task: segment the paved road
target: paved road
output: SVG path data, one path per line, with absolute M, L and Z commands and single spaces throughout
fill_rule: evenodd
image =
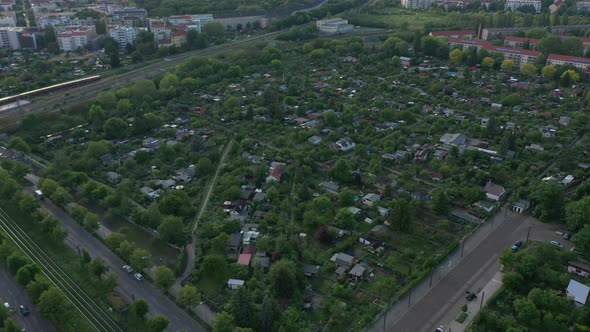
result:
M 55 332 L 56 330 L 51 323 L 41 318 L 38 312 L 22 286 L 14 279 L 3 265 L 0 265 L 0 298 L 2 303 L 7 302 L 15 309 L 13 317 L 26 331 L 43 332 Z M 22 316 L 17 307 L 22 304 L 23 304 L 29 308 L 30 314 L 26 317 Z
M 161 314 L 170 319 L 170 324 L 166 331 L 177 331 L 184 330 L 192 332 L 203 332 L 207 330 L 202 326 L 161 292 L 152 286 L 152 284 L 146 281 L 141 282 L 137 281 L 129 274 L 125 272 L 121 267 L 126 264 L 107 247 L 72 219 L 61 209 L 55 205 L 50 200 L 46 199 L 41 202 L 42 207 L 48 210 L 54 217 L 60 221 L 63 227 L 68 233 L 65 242 L 76 251 L 78 246 L 87 250 L 92 257 L 101 257 L 110 268 L 110 272 L 117 274 L 119 286 L 116 288 L 123 297 L 130 301 L 134 298 L 143 298 L 148 302 L 150 309 L 150 315 Z M 32 190 L 31 186 L 28 190 Z M 28 179 L 32 177 L 27 176 Z
M 523 216 L 507 212 L 503 209 L 493 217 L 493 221 L 481 226 L 473 235 L 466 240 L 463 249 L 463 258 L 461 254 L 461 248 L 451 255 L 438 267 L 434 271 L 431 278 L 427 278 L 413 289 L 411 293 L 403 297 L 384 315 L 367 330 L 373 332 L 381 331 L 410 332 L 428 331 L 432 326 L 438 327 L 447 309 L 457 302 L 454 298 L 464 294 L 467 283 L 476 281 L 470 279 L 485 267 L 480 275 L 494 264 L 489 262 L 497 258 L 498 253 L 512 241 L 506 238 L 508 234 L 512 234 L 518 229 L 524 229 L 526 237 L 527 225 L 522 222 Z M 482 279 L 486 282 L 490 279 Z M 492 243 L 491 248 L 488 242 Z
M 571 243 L 562 239 L 555 232 L 559 227 L 540 223 L 531 217 L 503 210 L 494 217 L 494 223 L 486 223 L 465 243 L 463 259 L 460 255 L 460 251 L 450 256 L 433 274 L 431 287 L 429 278 L 415 288 L 413 300 L 410 294 L 401 299 L 388 313 L 384 326 L 383 317 L 368 331 L 417 332 L 430 332 L 440 325 L 446 326 L 458 316 L 461 306 L 466 303 L 464 295 L 466 291 L 479 292 L 493 277 L 500 268 L 499 257 L 503 249 L 510 247 L 516 240 L 525 240 L 530 229 L 530 239 L 544 241 L 557 240 L 564 244 L 566 250 L 571 247 Z

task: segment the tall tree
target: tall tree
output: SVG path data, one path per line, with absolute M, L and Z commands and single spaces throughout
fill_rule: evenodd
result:
M 413 206 L 406 199 L 401 198 L 394 200 L 391 204 L 391 213 L 394 221 L 393 224 L 394 229 L 401 231 L 407 232 L 411 230 L 412 224 L 415 218 L 415 211 Z
M 199 293 L 197 288 L 189 284 L 187 284 L 181 288 L 177 301 L 182 305 L 187 307 L 191 309 L 200 303 L 201 297 Z
M 161 265 L 156 268 L 155 273 L 155 286 L 159 288 L 164 291 L 166 291 L 174 284 L 175 280 L 174 272 L 167 266 Z
M 254 328 L 256 325 L 255 319 L 256 317 L 255 309 L 254 311 L 255 306 L 253 301 L 249 290 L 245 287 L 241 287 L 235 291 L 231 299 L 229 304 L 230 312 L 234 318 L 236 325 L 242 327 L 249 327 Z
M 234 326 L 234 320 L 233 316 L 225 311 L 221 312 L 216 317 L 212 324 L 212 328 L 213 332 L 233 332 Z
M 294 293 L 296 289 L 297 285 L 297 275 L 299 271 L 295 265 L 293 261 L 286 259 L 282 259 L 272 265 L 269 274 L 272 286 L 277 296 L 285 298 L 290 298 Z

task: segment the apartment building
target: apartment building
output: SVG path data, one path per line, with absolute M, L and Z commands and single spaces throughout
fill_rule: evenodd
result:
M 448 31 L 433 31 L 428 35 L 435 37 L 442 37 L 457 38 L 472 39 L 476 37 L 477 35 L 477 31 L 473 30 L 450 30 Z
M 579 1 L 574 5 L 576 5 L 576 9 L 580 11 L 590 11 L 590 1 Z
M 42 15 L 38 15 L 36 18 L 37 26 L 43 29 L 49 26 L 62 26 L 66 27 L 75 26 L 89 26 L 95 23 L 93 19 L 81 19 L 73 17 L 76 14 L 73 12 L 66 13 L 60 12 L 62 13 L 51 13 Z
M 590 71 L 590 59 L 586 58 L 556 54 L 548 54 L 546 65 L 571 65 L 584 71 Z
M 7 49 L 15 50 L 24 49 L 36 49 L 37 45 L 36 34 L 30 31 L 23 27 L 0 27 L 0 48 Z
M 15 7 L 15 1 L 4 1 L 0 2 L 0 10 L 4 12 L 9 11 L 14 11 Z
M 143 29 L 138 28 L 122 26 L 109 26 L 108 31 L 109 36 L 113 38 L 118 43 L 120 52 L 123 53 L 127 45 L 127 44 L 134 45 L 138 32 Z
M 78 27 L 66 27 L 56 32 L 57 36 L 57 42 L 60 50 L 65 52 L 74 51 L 83 48 L 92 43 L 96 40 L 97 34 L 94 26 L 80 26 Z
M 535 10 L 536 13 L 540 13 L 541 9 L 542 2 L 539 0 L 507 0 L 505 4 L 505 10 L 508 10 L 515 11 L 522 7 L 527 6 L 532 6 Z
M 428 9 L 428 8 L 432 2 L 432 0 L 401 0 L 402 7 L 409 9 L 417 9 L 424 10 Z
M 7 11 L 3 12 L 0 12 L 0 27 L 16 27 L 16 13 L 13 11 Z
M 510 36 L 506 36 L 504 39 L 504 46 L 516 48 L 521 48 L 525 47 L 523 46 L 528 43 L 530 49 L 534 48 L 539 44 L 540 40 L 538 39 L 522 37 Z
M 517 67 L 520 67 L 525 64 L 530 63 L 534 63 L 536 59 L 541 53 L 537 51 L 498 46 L 486 41 L 462 39 L 456 38 L 449 38 L 448 43 L 450 48 L 454 48 L 458 47 L 462 49 L 465 49 L 469 47 L 475 47 L 477 50 L 484 49 L 492 53 L 501 53 L 505 59 L 512 60 Z

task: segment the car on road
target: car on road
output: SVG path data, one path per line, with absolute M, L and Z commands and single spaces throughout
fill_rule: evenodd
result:
M 550 241 L 550 244 L 560 249 L 563 249 L 563 245 L 560 242 L 556 241 Z
M 130 266 L 128 265 L 124 265 L 123 268 L 126 272 L 131 273 L 135 270 Z
M 563 233 L 562 238 L 566 240 L 570 240 L 571 236 L 571 234 L 569 233 Z
M 436 328 L 435 332 L 444 332 L 444 328 L 442 325 L 440 326 L 437 328 Z
M 471 301 L 477 298 L 477 295 L 475 293 L 468 291 L 466 293 L 466 297 L 467 301 Z
M 30 313 L 30 311 L 27 306 L 23 305 L 20 305 L 19 308 L 20 311 L 23 316 L 28 316 Z
M 517 251 L 520 249 L 523 244 L 523 241 L 517 241 L 517 243 L 516 241 L 512 247 L 511 246 L 512 251 L 516 252 Z
M 144 278 L 142 274 L 140 273 L 135 273 L 134 276 L 135 279 L 139 281 L 142 281 Z

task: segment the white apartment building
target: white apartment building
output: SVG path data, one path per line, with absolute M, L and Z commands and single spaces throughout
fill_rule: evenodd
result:
M 590 59 L 586 58 L 572 56 L 556 54 L 549 54 L 547 58 L 546 64 L 555 66 L 560 65 L 571 65 L 584 71 L 590 70 Z
M 402 7 L 409 9 L 417 9 L 424 10 L 428 9 L 428 8 L 432 2 L 432 0 L 401 0 Z
M 115 26 L 109 26 L 109 36 L 113 38 L 118 43 L 120 52 L 124 52 L 125 48 L 126 48 L 127 44 L 134 45 L 138 33 L 141 29 L 131 27 Z
M 26 48 L 35 49 L 37 48 L 36 35 L 27 31 L 25 27 L 0 27 L 0 48 L 15 50 Z
M 540 13 L 542 4 L 540 0 L 507 0 L 506 4 L 505 5 L 505 10 L 508 10 L 515 11 L 519 8 L 525 6 L 533 6 L 536 12 L 536 13 Z
M 83 26 L 79 27 L 68 27 L 64 30 L 58 31 L 57 34 L 57 42 L 60 49 L 65 52 L 74 51 L 80 48 L 83 48 L 96 39 L 97 35 L 94 26 Z
M 354 28 L 354 26 L 348 23 L 347 19 L 337 18 L 331 18 L 329 19 L 318 20 L 316 23 L 317 28 L 320 33 L 329 34 L 339 34 L 351 32 Z
M 579 1 L 577 2 L 576 3 L 576 9 L 582 11 L 589 11 L 590 9 L 590 1 Z
M 82 19 L 71 17 L 76 13 L 70 12 L 72 13 L 64 13 L 52 14 L 40 15 L 36 17 L 37 26 L 44 29 L 49 26 L 62 26 L 66 27 L 75 26 L 87 26 L 94 25 L 94 20 L 90 19 Z

